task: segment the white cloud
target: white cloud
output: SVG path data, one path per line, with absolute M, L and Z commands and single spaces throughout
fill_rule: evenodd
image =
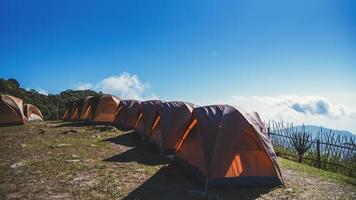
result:
M 356 126 L 354 122 L 356 119 L 356 111 L 351 109 L 355 106 L 348 106 L 332 103 L 327 99 L 323 97 L 313 96 L 282 95 L 281 95 L 277 96 L 233 96 L 231 100 L 227 103 L 234 105 L 245 112 L 256 111 L 261 115 L 264 120 L 271 120 L 293 122 L 296 124 L 300 124 L 304 123 L 307 124 L 320 125 L 331 128 L 338 129 L 349 129 L 356 133 Z
M 46 90 L 39 88 L 35 90 L 40 94 L 42 94 L 48 96 L 49 92 Z
M 88 89 L 92 89 L 97 91 L 101 91 L 104 93 L 112 94 L 124 99 L 136 99 L 140 100 L 149 99 L 158 99 L 158 95 L 146 93 L 150 87 L 149 83 L 144 83 L 140 81 L 137 75 L 132 74 L 125 72 L 121 73 L 123 74 L 110 76 L 94 84 L 90 83 L 78 84 L 77 89 L 81 90 Z

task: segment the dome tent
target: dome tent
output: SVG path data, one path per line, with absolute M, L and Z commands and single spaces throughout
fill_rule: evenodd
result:
M 277 158 L 270 139 L 267 134 L 267 131 L 257 113 L 242 115 L 236 108 L 226 105 L 214 105 L 194 108 L 189 124 L 183 134 L 176 148 L 176 157 L 178 162 L 191 169 L 206 188 L 221 185 L 260 186 L 271 186 L 283 184 L 283 180 L 281 172 L 277 162 Z
M 23 111 L 24 109 L 23 104 L 23 100 L 9 95 L 1 95 L 0 98 L 0 125 L 2 126 L 11 125 L 15 125 L 24 124 L 27 120 L 25 116 Z
M 139 116 L 141 109 L 141 105 L 139 101 L 133 100 L 122 100 L 117 111 L 113 124 L 118 126 L 120 129 L 125 130 L 131 130 L 135 128 L 135 124 Z
M 71 120 L 71 117 L 73 105 L 74 102 L 68 102 L 66 105 L 65 111 L 62 118 L 64 120 L 62 121 L 67 121 Z
M 145 101 L 141 102 L 142 110 L 138 119 L 135 130 L 136 130 L 141 137 L 143 139 L 147 139 L 148 134 L 151 132 L 151 131 L 157 115 L 157 113 L 158 105 L 163 102 L 159 100 L 148 100 L 150 101 Z
M 165 154 L 169 154 L 174 153 L 175 147 L 179 141 L 180 135 L 185 129 L 191 117 L 192 112 L 195 105 L 190 103 L 178 101 L 173 101 L 171 102 L 167 102 L 161 103 L 158 107 L 158 114 L 155 121 L 153 129 L 149 135 L 149 139 L 160 147 L 161 151 Z
M 120 103 L 120 99 L 117 97 L 112 95 L 108 95 L 106 94 L 101 96 L 97 105 L 94 111 L 93 120 L 93 122 L 98 124 L 102 123 L 105 124 L 110 123 L 110 124 L 114 121 L 116 113 Z
M 43 116 L 40 110 L 35 106 L 31 104 L 25 104 L 24 109 L 24 113 L 27 119 L 27 121 L 43 121 Z
M 82 121 L 86 119 L 85 118 L 88 113 L 89 112 L 87 112 L 90 105 L 89 104 L 91 98 L 92 100 L 93 96 L 89 96 L 87 97 L 83 100 L 83 101 L 80 114 L 79 119 L 80 120 Z

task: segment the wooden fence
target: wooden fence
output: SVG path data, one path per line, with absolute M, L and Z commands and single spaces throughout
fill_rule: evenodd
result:
M 306 152 L 302 158 L 304 162 L 312 165 L 320 169 L 324 169 L 333 171 L 345 174 L 352 177 L 356 177 L 356 147 L 353 142 L 352 145 L 346 144 L 342 145 L 338 144 L 334 144 L 327 142 L 321 141 L 317 137 L 317 139 L 307 141 L 312 147 Z M 275 149 L 276 153 L 281 156 L 295 160 L 299 156 L 294 148 L 291 141 L 293 138 L 287 135 L 272 132 L 269 134 Z

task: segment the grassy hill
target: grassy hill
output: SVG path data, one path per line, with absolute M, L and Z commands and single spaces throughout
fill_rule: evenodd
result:
M 249 187 L 213 188 L 207 191 L 196 180 L 189 172 L 164 159 L 148 145 L 136 142 L 134 133 L 105 128 L 104 126 L 87 126 L 78 123 L 48 122 L 29 123 L 23 126 L 0 127 L 0 199 L 156 199 L 272 199 L 356 199 L 356 179 L 329 172 L 281 158 L 278 159 L 285 183 L 285 187 Z

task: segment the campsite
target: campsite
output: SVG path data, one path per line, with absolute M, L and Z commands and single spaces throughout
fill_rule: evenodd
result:
M 136 0 L 63 0 L 59 1 L 37 0 L 1 0 L 0 5 L 0 200 L 24 199 L 55 200 L 59 199 L 190 200 L 247 200 L 260 199 L 273 200 L 356 199 L 356 0 L 300 0 L 296 1 L 274 0 L 265 1 L 243 0 L 158 0 L 154 1 Z
M 90 96 L 67 103 L 62 121 L 42 121 L 44 120 L 27 121 L 30 112 L 41 114 L 35 106 L 23 106 L 21 99 L 2 94 L 1 119 L 9 119 L 0 130 L 2 165 L 0 195 L 7 199 L 33 198 L 38 199 L 69 199 L 73 198 L 116 199 L 251 199 L 259 198 L 264 199 L 294 199 L 355 198 L 355 178 L 321 170 L 276 156 L 270 139 L 266 132 L 266 127 L 259 117 L 257 113 L 243 114 L 233 107 L 227 105 L 201 106 L 180 102 L 122 100 L 112 95 Z M 18 108 L 17 110 L 5 110 L 9 104 Z M 28 111 L 20 113 L 22 107 Z
M 4 199 L 237 199 L 327 199 L 348 198 L 352 200 L 355 196 L 355 181 L 340 175 L 320 170 L 280 158 L 278 159 L 286 185 L 285 187 L 264 188 L 214 188 L 206 192 L 201 187 L 190 175 L 176 166 L 172 165 L 161 159 L 155 151 L 148 151 L 149 147 L 136 146 L 132 132 L 124 132 L 117 130 L 107 129 L 103 126 L 85 126 L 79 123 L 52 121 L 47 122 L 37 122 L 23 126 L 1 127 L 0 142 L 1 151 L 0 177 L 1 181 L 0 196 Z

